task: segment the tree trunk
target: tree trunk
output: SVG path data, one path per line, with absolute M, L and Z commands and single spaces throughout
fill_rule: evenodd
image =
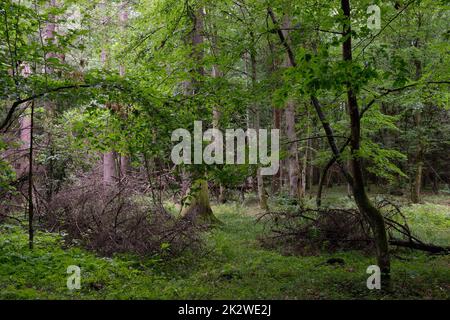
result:
M 116 162 L 116 156 L 114 151 L 110 151 L 103 154 L 103 184 L 106 186 L 110 186 L 116 182 L 117 182 L 116 165 L 115 160 Z M 106 66 L 108 59 L 108 55 L 105 48 L 102 48 L 101 55 L 101 60 L 103 68 L 106 68 Z
M 262 210 L 268 210 L 268 203 L 267 194 L 264 185 L 264 179 L 261 174 L 261 170 L 258 166 L 256 179 L 257 185 L 257 189 L 259 201 L 259 205 Z M 256 54 L 254 46 L 250 50 L 251 79 L 252 85 L 252 90 L 256 90 L 257 78 L 256 58 Z M 258 144 L 259 146 L 259 140 L 260 120 L 261 122 L 260 115 L 260 105 L 254 105 L 255 115 L 254 127 L 257 133 Z M 253 33 L 251 33 L 252 39 L 254 41 Z
M 350 144 L 352 157 L 350 161 L 353 175 L 353 179 L 352 188 L 355 201 L 361 213 L 367 218 L 372 230 L 374 237 L 376 249 L 378 265 L 381 269 L 383 281 L 386 289 L 390 289 L 390 262 L 389 247 L 385 224 L 383 217 L 379 210 L 375 208 L 369 199 L 366 193 L 364 183 L 362 165 L 361 161 L 358 155 L 360 151 L 360 140 L 361 136 L 360 119 L 358 104 L 352 83 L 349 80 L 346 85 L 348 105 L 351 123 L 351 140 Z M 342 9 L 346 20 L 344 23 L 343 36 L 344 41 L 343 46 L 343 59 L 348 63 L 352 64 L 352 48 L 351 25 L 351 12 L 349 0 L 341 0 Z
M 421 200 L 421 196 L 422 174 L 423 169 L 424 153 L 421 134 L 419 132 L 417 139 L 417 149 L 415 154 L 413 158 L 414 160 L 412 173 L 411 190 L 411 199 L 412 203 L 419 203 Z M 416 110 L 414 117 L 415 129 L 420 131 L 422 119 L 422 110 Z M 418 82 L 422 76 L 422 62 L 419 60 L 414 60 L 414 63 L 416 70 L 415 78 Z M 415 47 L 419 49 L 420 43 L 418 38 L 414 43 Z
M 219 129 L 221 114 L 219 107 L 220 106 L 214 105 L 213 108 L 213 128 L 215 129 Z M 226 189 L 222 182 L 220 182 L 219 185 L 219 191 L 218 202 L 222 204 L 226 202 Z M 219 78 L 223 77 L 223 73 L 220 70 L 218 65 L 214 64 L 212 68 L 212 77 L 215 78 Z M 212 49 L 216 56 L 218 55 L 217 41 L 216 34 L 214 34 L 212 38 Z
M 289 182 L 289 192 L 290 196 L 297 199 L 301 199 L 300 184 L 300 171 L 298 151 L 298 142 L 295 142 L 298 140 L 296 132 L 295 124 L 295 103 L 292 101 L 288 101 L 287 105 L 284 111 L 286 127 L 286 134 L 289 142 L 288 151 L 287 162 Z
M 31 140 L 31 119 L 30 115 L 25 112 L 20 119 L 20 136 L 21 144 L 19 152 L 20 152 L 20 158 L 18 164 L 17 177 L 19 178 L 28 174 L 29 168 L 29 161 L 28 156 L 26 156 L 27 152 L 25 152 L 29 149 Z
M 126 176 L 129 170 L 130 164 L 130 163 L 129 159 L 127 155 L 121 154 L 119 158 L 120 162 L 120 177 L 121 179 Z M 126 5 L 127 4 L 122 1 L 119 16 L 119 20 L 121 24 L 121 27 L 123 31 L 125 30 L 128 22 L 128 16 L 129 18 L 127 7 L 126 9 Z M 119 74 L 121 77 L 125 77 L 126 72 L 125 70 L 125 66 L 122 62 L 119 66 Z M 125 112 L 124 113 L 124 118 L 128 117 L 127 116 Z
M 413 181 L 411 185 L 411 199 L 412 203 L 420 203 L 421 199 L 421 188 L 422 182 L 423 160 L 423 151 L 422 153 L 421 147 L 418 148 L 420 148 L 417 153 L 416 156 L 413 173 Z
M 281 182 L 282 177 L 281 174 L 283 165 L 280 165 L 280 168 L 277 173 L 273 176 L 272 181 L 272 193 L 275 194 L 279 193 L 281 190 L 282 180 Z M 273 110 L 274 129 L 278 129 L 281 130 L 281 110 L 278 108 L 274 107 Z
M 117 182 L 116 167 L 116 158 L 114 150 L 109 152 L 106 152 L 103 156 L 103 180 L 104 184 L 108 186 L 112 185 Z
M 190 195 L 188 201 L 188 205 L 183 209 L 182 214 L 183 218 L 188 220 L 196 224 L 216 225 L 221 223 L 214 215 L 210 205 L 208 189 L 208 184 L 206 180 L 202 179 L 194 183 L 190 191 Z
M 216 224 L 220 222 L 214 215 L 210 205 L 208 188 L 208 184 L 206 180 L 202 178 L 196 182 L 194 182 L 189 195 L 190 201 L 187 207 L 183 208 L 182 215 L 183 217 L 195 223 Z M 190 82 L 185 84 L 186 94 L 195 94 L 200 84 L 194 79 L 199 75 L 204 75 L 203 61 L 203 52 L 202 48 L 204 40 L 203 29 L 203 20 L 204 10 L 201 6 L 192 16 L 193 28 L 191 35 L 191 39 L 193 48 L 192 56 L 198 66 L 193 72 L 193 76 Z
M 32 101 L 31 104 L 30 127 L 30 133 L 29 142 L 30 140 L 29 149 L 29 159 L 28 170 L 29 168 L 28 177 L 28 207 L 29 229 L 29 249 L 32 250 L 34 246 L 34 228 L 33 224 L 34 218 L 34 214 L 33 191 L 33 152 L 34 146 L 33 142 L 34 120 L 34 111 L 35 107 L 34 105 L 34 101 Z
M 290 196 L 296 199 L 301 199 L 302 196 L 301 191 L 301 179 L 300 174 L 301 174 L 299 162 L 299 154 L 296 129 L 296 106 L 295 101 L 289 100 L 286 105 L 284 112 L 286 127 L 286 134 L 289 142 L 287 160 L 289 183 L 289 192 Z M 285 30 L 289 30 L 291 26 L 290 20 L 286 15 L 283 22 L 284 36 L 287 42 L 290 34 Z M 285 61 L 285 67 L 293 67 L 292 61 L 290 60 L 289 56 L 286 56 Z

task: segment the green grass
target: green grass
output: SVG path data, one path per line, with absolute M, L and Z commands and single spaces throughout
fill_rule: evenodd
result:
M 188 254 L 165 262 L 156 258 L 141 259 L 129 256 L 117 256 L 111 259 L 102 258 L 79 248 L 65 248 L 60 235 L 39 232 L 36 237 L 36 247 L 34 251 L 27 250 L 27 234 L 18 226 L 0 226 L 0 299 L 406 299 L 450 299 L 450 258 L 446 256 L 432 256 L 418 252 L 396 252 L 402 259 L 393 257 L 392 272 L 394 292 L 388 295 L 380 292 L 371 291 L 366 288 L 367 267 L 375 263 L 375 258 L 356 252 L 344 252 L 331 255 L 327 254 L 311 257 L 284 256 L 277 252 L 261 248 L 257 240 L 258 235 L 262 232 L 262 226 L 256 223 L 254 208 L 247 209 L 232 205 L 214 207 L 215 214 L 224 222 L 224 226 L 213 230 L 205 235 L 206 247 L 200 253 Z M 415 215 L 414 224 L 420 226 L 426 235 L 428 224 L 432 229 L 437 227 L 447 231 L 438 236 L 447 236 L 442 242 L 448 241 L 448 208 L 439 208 L 435 222 L 432 204 L 410 208 Z M 82 271 L 82 290 L 70 292 L 66 286 L 66 270 L 69 265 L 79 265 Z M 343 266 L 330 266 L 322 263 L 331 257 L 340 257 L 347 263 Z

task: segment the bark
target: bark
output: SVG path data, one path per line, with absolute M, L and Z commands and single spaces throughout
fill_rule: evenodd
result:
M 301 197 L 304 197 L 306 193 L 307 181 L 307 176 L 309 173 L 309 169 L 308 162 L 311 152 L 312 152 L 311 145 L 312 140 L 308 139 L 305 140 L 304 151 L 305 149 L 303 156 L 301 174 Z M 306 127 L 307 125 L 306 133 L 307 137 L 310 137 L 311 135 L 310 115 L 309 112 L 308 105 L 305 105 L 306 113 Z
M 28 230 L 29 236 L 29 249 L 32 250 L 34 245 L 34 228 L 33 224 L 34 216 L 33 190 L 33 150 L 34 146 L 33 142 L 34 120 L 34 102 L 31 103 L 30 127 L 30 134 L 29 141 L 30 139 L 29 150 L 29 161 L 28 170 L 29 168 L 28 177 L 28 216 L 29 220 L 28 222 L 29 226 Z
M 390 288 L 390 261 L 389 246 L 384 219 L 380 211 L 373 206 L 366 193 L 364 183 L 362 165 L 361 160 L 358 156 L 360 149 L 361 130 L 360 125 L 360 119 L 358 103 L 352 83 L 350 81 L 346 83 L 348 106 L 351 124 L 351 142 L 350 142 L 352 158 L 351 163 L 353 178 L 352 188 L 355 201 L 361 213 L 367 218 L 372 230 L 375 242 L 377 257 L 377 261 L 382 273 L 382 280 L 387 287 Z M 346 20 L 344 24 L 343 35 L 344 42 L 343 45 L 343 58 L 347 63 L 351 64 L 353 59 L 352 54 L 351 19 L 351 12 L 349 0 L 341 0 L 342 9 Z
M 419 143 L 417 152 L 415 156 L 415 160 L 413 172 L 413 181 L 411 185 L 411 199 L 412 203 L 420 203 L 421 199 L 422 174 L 423 170 L 423 160 L 424 156 L 423 153 L 423 149 L 420 143 Z
M 218 129 L 219 129 L 220 121 L 221 116 L 220 107 L 214 104 L 213 109 L 213 128 Z M 218 202 L 222 204 L 226 202 L 226 189 L 222 182 L 219 185 L 219 191 Z M 212 77 L 215 78 L 222 78 L 223 74 L 220 69 L 218 65 L 214 64 L 212 68 Z M 215 33 L 212 37 L 212 49 L 213 51 L 216 56 L 218 55 L 217 40 L 216 34 Z
M 120 178 L 126 177 L 129 171 L 130 165 L 129 157 L 125 155 L 121 155 L 119 158 L 120 162 Z
M 316 205 L 318 208 L 321 207 L 322 198 L 322 194 L 323 188 L 327 179 L 329 169 L 335 162 L 334 158 L 332 158 L 325 166 L 321 174 L 317 192 L 316 199 Z
M 428 252 L 435 254 L 442 254 L 440 253 L 446 254 L 450 253 L 450 249 L 449 247 L 445 247 L 437 246 L 432 244 L 428 244 L 415 242 L 396 239 L 392 239 L 388 242 L 392 245 L 423 251 Z
M 114 150 L 109 152 L 106 152 L 103 156 L 103 181 L 106 186 L 111 185 L 112 185 L 117 182 L 116 167 L 116 158 Z
M 126 176 L 129 171 L 130 163 L 129 159 L 127 155 L 121 154 L 119 158 L 120 162 L 120 177 L 121 179 Z M 128 11 L 124 2 L 122 2 L 120 11 L 119 15 L 119 19 L 121 24 L 121 27 L 124 31 L 126 27 L 128 22 Z M 126 71 L 125 67 L 123 63 L 122 62 L 119 66 L 119 74 L 121 77 L 125 77 Z M 127 116 L 125 112 L 124 115 L 125 120 Z
M 269 66 L 269 74 L 273 74 L 279 69 L 280 65 L 280 61 L 275 54 L 275 47 L 273 43 L 268 39 L 269 49 L 271 53 L 271 62 Z M 272 194 L 276 194 L 281 191 L 282 181 L 282 168 L 283 166 L 280 162 L 280 167 L 277 173 L 272 176 L 272 181 L 271 188 Z M 282 114 L 282 110 L 274 105 L 272 108 L 273 128 L 281 131 Z M 275 90 L 275 87 L 270 89 Z
M 264 179 L 260 171 L 260 167 L 257 170 L 257 175 L 256 179 L 258 196 L 259 200 L 259 205 L 262 210 L 269 210 L 268 203 L 267 194 L 264 185 Z M 257 79 L 257 72 L 256 63 L 257 65 L 256 56 L 256 52 L 253 46 L 250 51 L 251 76 L 252 88 L 254 90 L 256 89 Z M 255 117 L 254 126 L 256 130 L 259 143 L 260 118 L 260 105 L 255 105 L 254 107 L 255 113 Z M 252 40 L 254 40 L 253 34 L 251 32 Z
M 307 161 L 308 159 L 307 168 L 307 186 L 310 193 L 310 197 L 312 197 L 313 188 L 314 184 L 314 167 L 313 163 L 314 159 L 314 153 L 316 152 L 314 140 L 308 140 L 308 144 L 307 145 L 308 149 L 308 153 L 309 155 Z M 312 132 L 312 130 L 309 130 L 309 136 Z
M 424 150 L 422 142 L 422 137 L 418 133 L 416 149 L 416 153 L 413 157 L 414 161 L 413 166 L 411 181 L 411 199 L 412 203 L 419 203 L 421 200 L 421 194 L 422 176 L 424 156 Z M 416 130 L 420 130 L 422 119 L 422 110 L 417 110 L 414 116 L 414 122 Z M 422 62 L 419 60 L 415 60 L 414 63 L 416 70 L 415 78 L 418 82 L 422 76 Z M 415 43 L 415 47 L 419 49 L 419 39 L 416 39 Z
M 103 182 L 104 186 L 110 186 L 117 182 L 118 179 L 116 169 L 116 156 L 114 151 L 110 151 L 103 154 Z M 105 48 L 102 48 L 101 55 L 101 60 L 103 68 L 106 68 L 106 65 L 108 60 L 108 56 L 107 52 Z
M 281 174 L 283 165 L 280 165 L 280 168 L 276 175 L 273 176 L 272 183 L 272 193 L 276 194 L 280 192 L 281 190 L 282 180 L 282 176 Z M 274 107 L 273 109 L 274 129 L 278 129 L 281 130 L 281 110 L 278 108 Z
M 50 202 L 57 187 L 59 177 L 57 175 L 55 168 L 55 161 L 53 156 L 56 148 L 51 130 L 46 137 L 47 151 L 51 157 L 45 167 L 46 174 L 45 187 L 46 201 Z M 56 34 L 58 34 L 57 23 L 57 16 L 50 14 L 48 23 L 45 26 L 43 37 L 45 42 L 50 45 L 58 46 Z M 56 110 L 56 105 L 54 101 L 45 100 L 44 103 L 45 110 L 50 121 L 50 125 L 53 125 L 53 120 Z M 64 62 L 65 58 L 63 54 L 54 52 L 48 52 L 45 59 L 54 58 L 58 59 L 61 63 Z M 55 73 L 54 69 L 45 62 L 45 72 L 49 74 Z M 56 0 L 50 0 L 48 4 L 50 8 L 55 8 L 59 5 Z M 61 77 L 61 73 L 58 70 L 57 76 Z
M 202 179 L 194 183 L 194 184 L 190 191 L 189 204 L 183 209 L 182 214 L 183 218 L 188 220 L 195 224 L 204 225 L 202 224 L 211 225 L 216 225 L 221 223 L 214 215 L 210 205 L 208 188 L 208 184 L 206 180 Z
M 182 214 L 184 218 L 188 219 L 194 223 L 216 224 L 220 222 L 214 215 L 210 205 L 208 187 L 208 182 L 204 179 L 200 179 L 199 181 L 193 184 L 193 188 L 189 191 L 191 200 L 188 206 L 183 209 Z M 196 80 L 196 76 L 200 75 L 204 75 L 203 61 L 203 52 L 202 48 L 204 40 L 203 29 L 203 18 L 204 12 L 203 8 L 199 8 L 195 13 L 191 13 L 191 17 L 193 24 L 193 29 L 191 34 L 191 38 L 193 50 L 192 54 L 193 58 L 198 66 L 193 72 L 191 82 L 185 84 L 186 94 L 195 94 L 199 88 L 200 83 Z
M 301 176 L 301 171 L 299 161 L 299 154 L 298 137 L 296 131 L 296 106 L 295 101 L 289 100 L 286 105 L 284 112 L 286 128 L 286 133 L 288 141 L 294 141 L 289 144 L 287 158 L 289 181 L 289 193 L 291 197 L 298 199 L 302 199 Z M 294 65 L 288 54 L 285 60 L 285 67 L 293 67 Z M 283 29 L 290 29 L 290 20 L 286 16 L 283 23 Z M 284 37 L 288 42 L 288 32 L 284 30 Z
M 31 139 L 31 118 L 29 114 L 24 113 L 20 120 L 20 134 L 21 146 L 19 151 L 21 155 L 20 154 L 20 159 L 18 165 L 17 176 L 20 177 L 28 174 L 29 168 L 29 161 L 28 156 L 26 156 L 27 150 L 29 150 Z

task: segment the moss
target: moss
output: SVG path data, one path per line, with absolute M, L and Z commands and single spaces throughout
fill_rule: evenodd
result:
M 209 199 L 208 184 L 206 180 L 201 179 L 197 181 L 192 190 L 191 200 L 188 206 L 183 209 L 182 215 L 184 218 L 189 220 L 197 224 L 216 225 L 221 223 L 219 219 L 217 219 L 212 210 Z

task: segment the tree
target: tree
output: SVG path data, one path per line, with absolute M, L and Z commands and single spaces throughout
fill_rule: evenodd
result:
M 192 184 L 189 196 L 188 197 L 188 205 L 183 209 L 182 216 L 197 223 L 216 224 L 219 220 L 215 217 L 211 208 L 209 200 L 208 183 L 205 177 L 201 176 Z M 186 84 L 186 93 L 189 95 L 195 95 L 199 90 L 200 83 L 198 78 L 206 75 L 202 66 L 202 61 L 204 56 L 203 52 L 204 36 L 204 9 L 202 6 L 197 9 L 189 8 L 189 12 L 191 19 L 193 28 L 190 34 L 192 47 L 192 57 L 197 65 L 192 72 L 193 76 L 190 82 Z M 204 175 L 205 174 L 200 171 L 200 175 Z

